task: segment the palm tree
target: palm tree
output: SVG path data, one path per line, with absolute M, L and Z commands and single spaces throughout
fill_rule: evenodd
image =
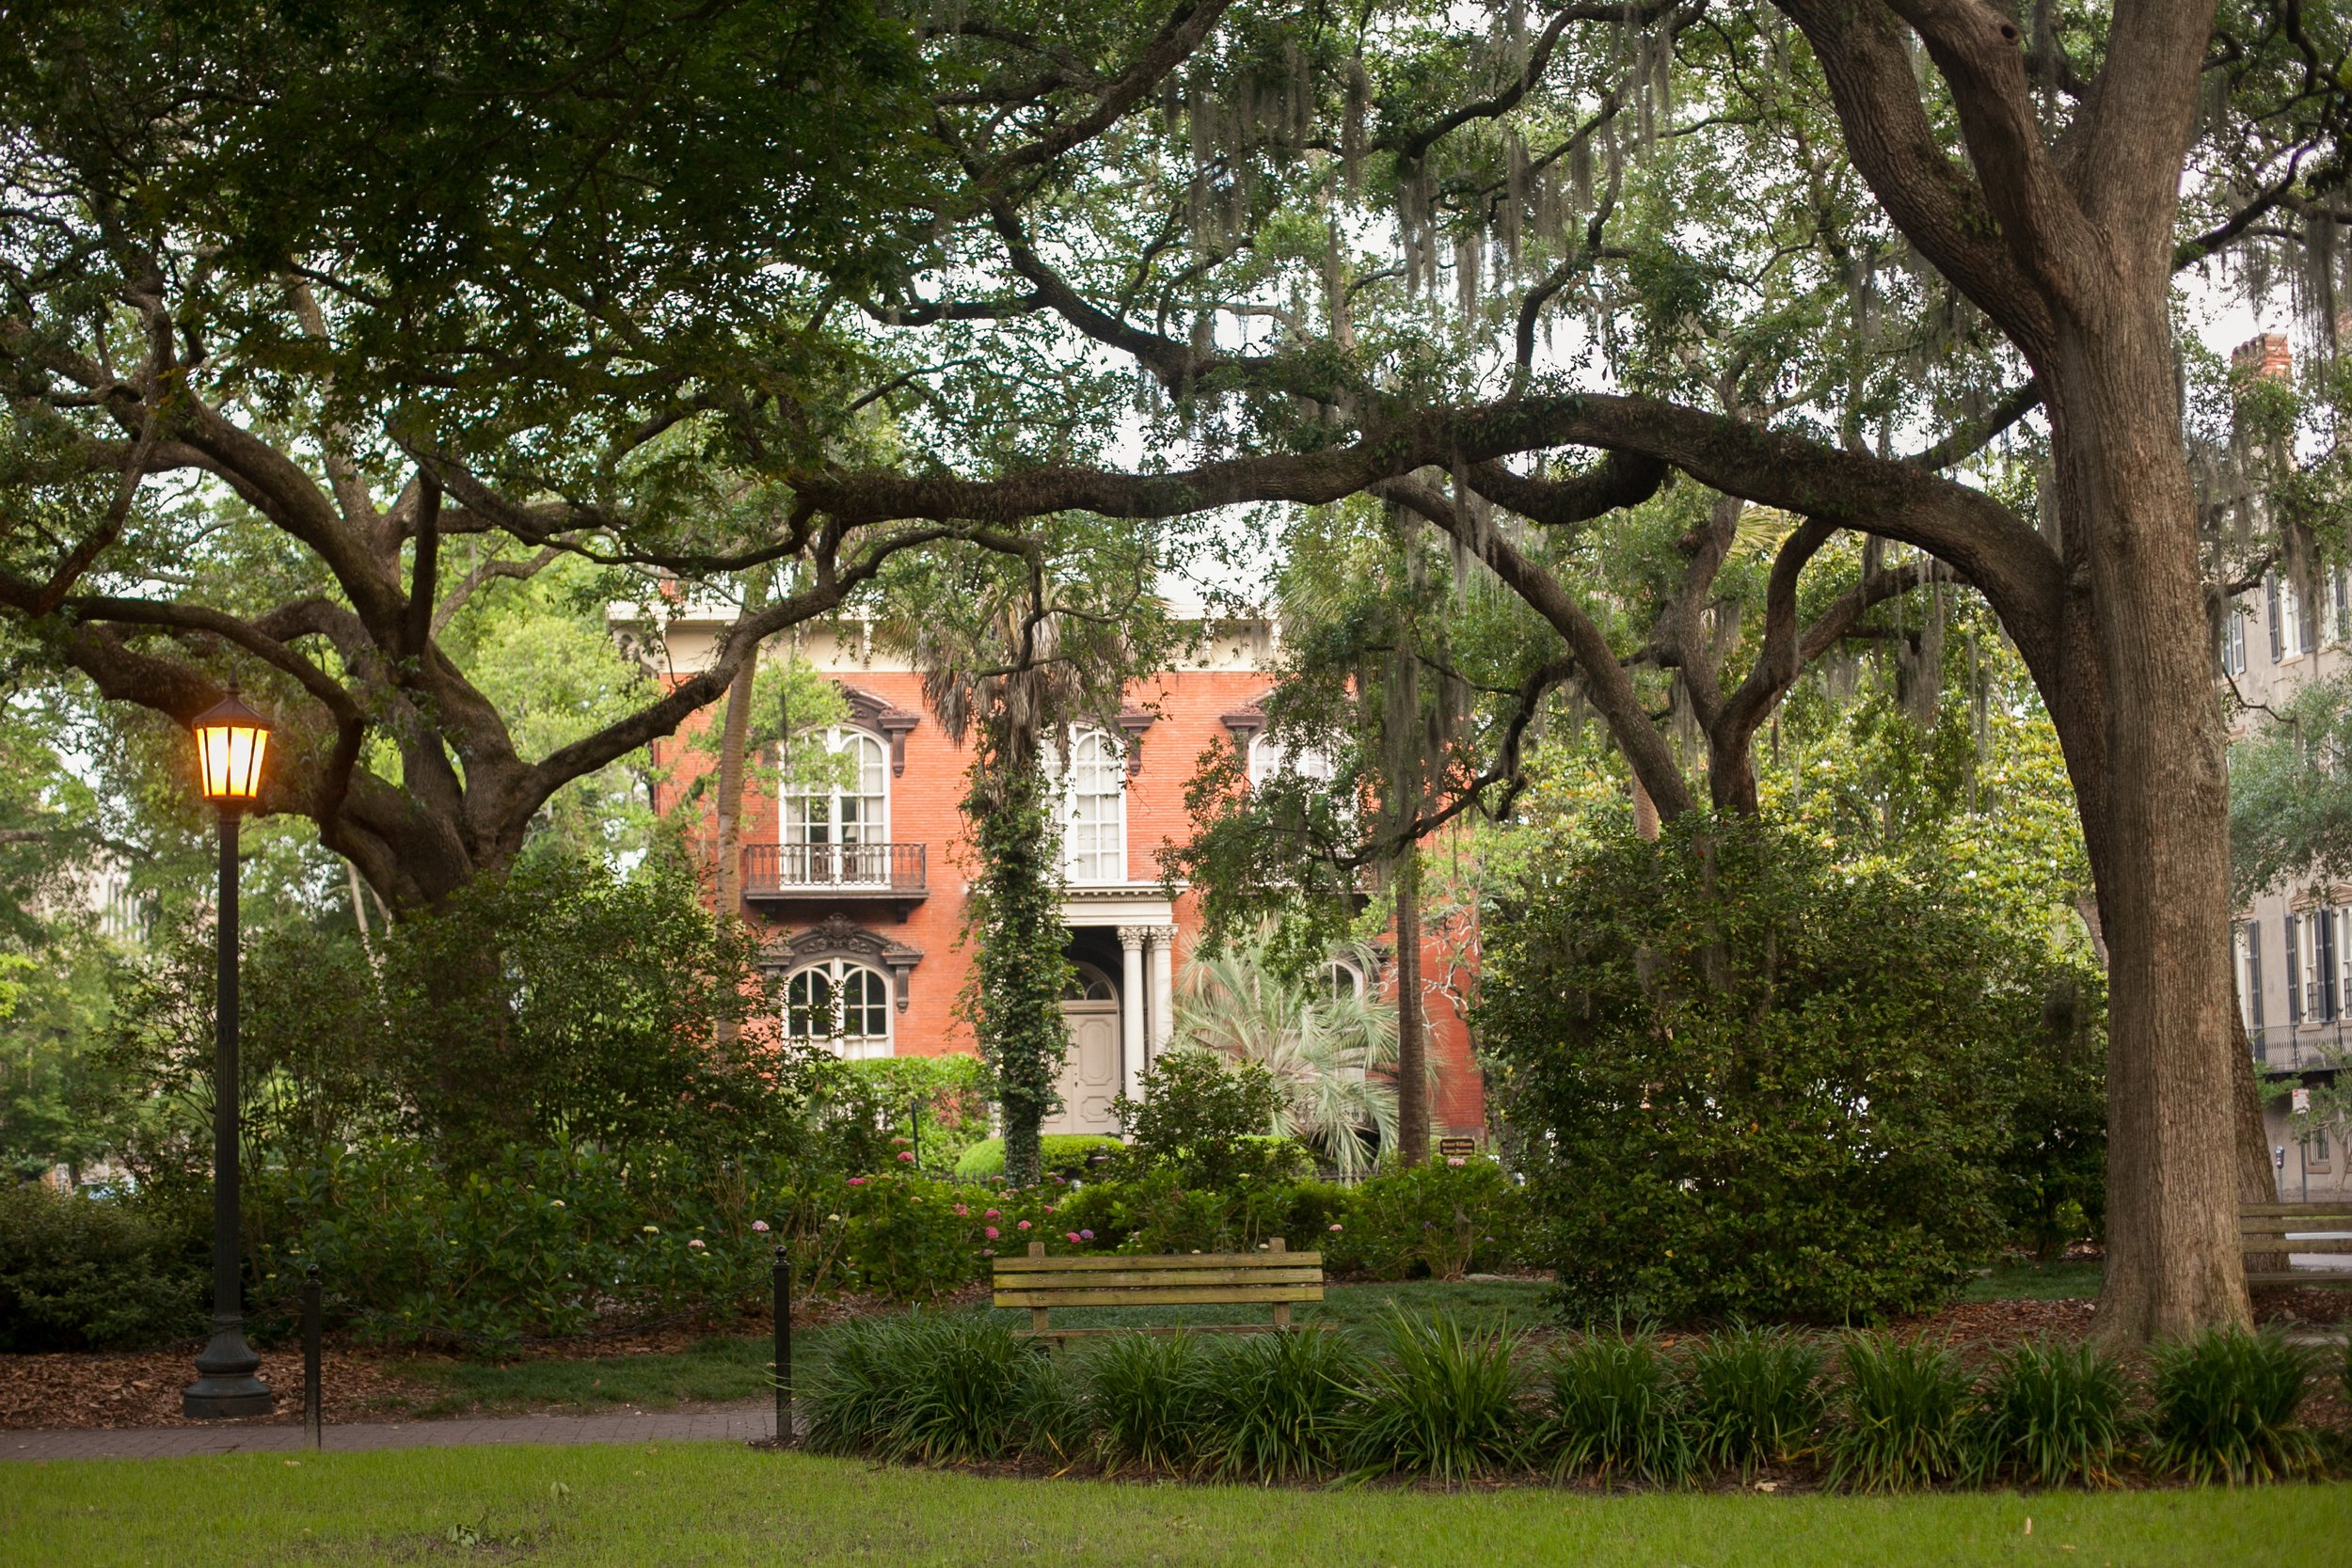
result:
M 1344 1177 L 1355 1178 L 1372 1164 L 1358 1132 L 1376 1129 L 1382 1148 L 1394 1148 L 1398 1137 L 1398 1092 L 1371 1074 L 1394 1072 L 1397 1064 L 1398 1015 L 1395 1006 L 1371 999 L 1364 988 L 1343 993 L 1284 972 L 1272 961 L 1270 930 L 1263 928 L 1254 936 L 1193 959 L 1178 993 L 1175 1024 L 1178 1037 L 1239 1061 L 1259 1063 L 1270 1071 L 1283 1094 L 1273 1132 L 1319 1147 Z

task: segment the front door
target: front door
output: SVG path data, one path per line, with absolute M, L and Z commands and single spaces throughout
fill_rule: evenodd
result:
M 1042 1133 L 1119 1135 L 1120 1127 L 1111 1103 L 1120 1091 L 1120 1004 L 1107 977 L 1089 965 L 1079 965 L 1078 982 L 1060 1005 L 1070 1039 L 1057 1085 L 1062 1106 L 1041 1123 Z

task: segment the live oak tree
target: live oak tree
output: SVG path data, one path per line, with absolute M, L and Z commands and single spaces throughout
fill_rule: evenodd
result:
M 495 6 L 474 31 L 443 31 L 425 7 L 361 6 L 323 36 L 188 3 L 77 16 L 81 33 L 6 68 L 9 92 L 96 115 L 69 89 L 108 65 L 107 120 L 66 155 L 44 135 L 9 197 L 36 213 L 7 345 L 62 495 L 11 546 L 9 602 L 118 686 L 159 675 L 122 626 L 228 637 L 261 614 L 170 602 L 126 571 L 104 595 L 79 590 L 87 541 L 114 549 L 121 479 L 184 451 L 328 565 L 366 640 L 338 645 L 338 665 L 389 670 L 362 705 L 279 663 L 317 705 L 317 812 L 385 879 L 438 882 L 485 859 L 556 759 L 512 764 L 407 627 L 427 614 L 413 574 L 453 527 L 675 571 L 737 569 L 804 552 L 848 594 L 887 548 L 1075 512 L 1135 521 L 1375 493 L 1446 533 L 1526 604 L 1661 814 L 1698 800 L 1627 660 L 1668 667 L 1708 753 L 1706 796 L 1738 811 L 1754 796 L 1746 749 L 1814 646 L 1804 567 L 1842 531 L 1915 548 L 1851 584 L 1866 602 L 1947 574 L 1989 602 L 2031 673 L 2066 750 L 2112 966 L 2107 1331 L 2132 1338 L 2246 1315 L 2232 1210 L 2223 769 L 2172 321 L 2181 270 L 2329 230 L 2342 171 L 2342 23 L 2327 13 L 2171 0 L 2010 13 L 1976 0 L 1373 7 L 1343 16 L 1267 0 L 1127 7 L 965 3 L 902 15 L 777 6 L 557 8 L 545 24 Z M 1572 572 L 1579 534 L 1664 490 L 1704 490 L 1676 570 L 1604 601 Z M 1712 586 L 1756 507 L 1778 513 L 1754 660 L 1724 665 Z M 400 800 L 364 818 L 340 801 L 355 731 L 411 732 L 425 710 L 460 755 L 405 738 Z M 314 479 L 309 501 L 243 443 L 325 464 L 341 428 L 372 453 L 374 521 Z M 240 341 L 271 346 L 253 415 L 229 421 L 206 379 Z M 2047 471 L 2025 487 L 1995 482 L 1988 441 Z M 167 69 L 210 22 L 208 71 Z M 206 221 L 153 219 L 156 198 L 199 202 Z M 291 293 L 307 282 L 327 326 L 305 332 Z M 119 179 L 144 159 L 185 178 Z

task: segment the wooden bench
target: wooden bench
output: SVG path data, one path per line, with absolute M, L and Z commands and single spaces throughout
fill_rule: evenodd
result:
M 1288 1253 L 1283 1240 L 1276 1237 L 1263 1251 L 1240 1254 L 1047 1257 L 1043 1243 L 1030 1243 L 1025 1257 L 998 1257 L 993 1263 L 993 1304 L 999 1307 L 1026 1307 L 1032 1315 L 1027 1336 L 1057 1339 L 1119 1333 L 1235 1333 L 1289 1330 L 1293 1305 L 1319 1303 L 1325 1298 L 1320 1252 Z M 1271 1304 L 1272 1323 L 1209 1324 L 1177 1327 L 1053 1329 L 1049 1311 L 1057 1307 L 1172 1306 Z
M 2352 1270 L 2293 1269 L 2285 1264 L 2288 1254 L 2352 1254 L 2352 1202 L 2297 1204 L 2278 1203 L 2240 1205 L 2242 1253 L 2278 1260 L 2274 1265 L 2248 1272 L 2248 1284 L 2259 1287 L 2352 1287 Z M 2344 1232 L 2337 1236 L 2312 1236 L 2310 1232 Z

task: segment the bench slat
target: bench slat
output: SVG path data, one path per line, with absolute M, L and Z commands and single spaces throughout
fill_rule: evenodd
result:
M 1321 1267 L 1320 1252 L 1267 1252 L 1232 1254 L 1132 1255 L 1039 1257 L 1005 1256 L 993 1259 L 994 1272 L 1000 1275 L 1020 1273 L 1102 1270 L 1115 1271 L 1146 1268 L 1152 1270 Z
M 2240 1221 L 2240 1231 L 2248 1235 L 2272 1235 L 2307 1232 L 2352 1231 L 2352 1215 L 2338 1219 L 2277 1216 L 2264 1216 Z
M 2326 1288 L 2352 1288 L 2352 1271 L 2312 1271 L 2249 1274 L 2247 1277 L 2249 1285 Z
M 2352 1238 L 2308 1238 L 2274 1237 L 2246 1237 L 2240 1250 L 2249 1253 L 2280 1252 L 2312 1254 L 2334 1254 L 2352 1253 Z
M 2352 1218 L 2352 1204 L 2331 1203 L 2265 1203 L 2262 1204 L 2241 1204 L 2238 1209 L 2242 1218 L 2276 1216 Z
M 1074 1272 L 1026 1271 L 999 1276 L 994 1283 L 998 1291 L 1115 1289 L 1128 1287 L 1184 1288 L 1207 1289 L 1244 1285 L 1322 1284 L 1321 1270 L 1294 1268 L 1279 1270 L 1165 1271 L 1152 1269 Z
M 1184 1324 L 1181 1325 L 1051 1328 L 1041 1331 L 1019 1329 L 1013 1331 L 1014 1337 L 1057 1339 L 1140 1335 L 1168 1337 L 1182 1334 L 1260 1334 L 1278 1330 L 1280 1325 L 1259 1323 Z M 1296 1332 L 1337 1331 L 1338 1325 L 1320 1323 L 1308 1323 L 1295 1325 Z
M 1009 1291 L 999 1287 L 993 1301 L 999 1307 L 1038 1308 L 1062 1307 L 1213 1305 L 1234 1303 L 1311 1303 L 1324 1300 L 1322 1285 L 1240 1285 L 1191 1290 L 1178 1288 L 1138 1289 Z

